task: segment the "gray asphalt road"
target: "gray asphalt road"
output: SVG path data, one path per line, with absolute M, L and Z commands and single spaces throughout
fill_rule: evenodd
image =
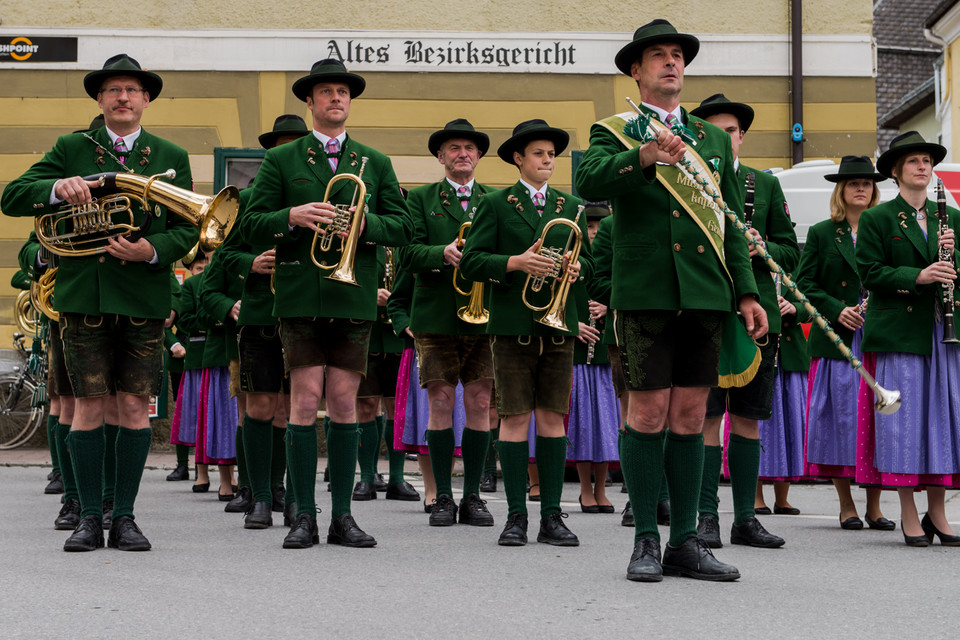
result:
M 788 539 L 783 550 L 763 550 L 726 546 L 717 556 L 737 566 L 744 577 L 737 583 L 719 585 L 672 577 L 659 584 L 630 583 L 624 577 L 633 531 L 619 526 L 620 516 L 580 514 L 575 484 L 564 487 L 569 527 L 581 537 L 581 547 L 559 549 L 534 542 L 523 548 L 500 548 L 495 543 L 507 511 L 502 491 L 486 496 L 497 523 L 494 528 L 430 528 L 419 504 L 379 500 L 353 506 L 358 523 L 380 541 L 376 549 L 348 549 L 324 544 L 303 551 L 281 550 L 284 528 L 244 531 L 240 515 L 224 513 L 215 493 L 192 494 L 189 482 L 165 483 L 166 470 L 146 470 L 138 503 L 137 519 L 155 547 L 149 553 L 125 553 L 107 549 L 85 554 L 66 554 L 60 549 L 67 534 L 51 527 L 59 505 L 57 497 L 41 495 L 47 468 L 0 468 L 4 577 L 0 613 L 0 638 L 201 637 L 212 638 L 297 636 L 354 638 L 641 637 L 767 638 L 772 637 L 895 637 L 956 638 L 960 627 L 960 548 L 906 549 L 900 533 L 842 531 L 838 526 L 836 497 L 830 486 L 797 486 L 790 499 L 805 515 L 763 517 L 768 529 Z M 721 525 L 727 542 L 731 518 L 729 487 L 721 487 Z M 949 492 L 948 517 L 960 530 L 960 498 Z M 329 510 L 329 493 L 319 491 L 321 539 Z M 883 505 L 888 516 L 898 517 L 896 496 L 886 493 Z M 613 488 L 610 495 L 619 509 L 626 499 Z

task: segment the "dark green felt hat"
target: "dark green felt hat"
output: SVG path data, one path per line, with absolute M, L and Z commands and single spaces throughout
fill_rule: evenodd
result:
M 91 122 L 88 128 L 79 129 L 74 131 L 73 133 L 84 133 L 91 132 L 98 129 L 103 126 L 104 126 L 105 122 L 104 115 L 101 113 L 95 117 Z
M 641 58 L 643 51 L 651 45 L 663 43 L 676 43 L 682 48 L 685 65 L 689 65 L 699 51 L 700 43 L 696 37 L 690 34 L 679 33 L 671 23 L 663 19 L 656 19 L 635 30 L 633 41 L 622 47 L 615 57 L 615 64 L 620 71 L 628 76 L 632 75 L 630 69 L 633 63 Z
M 358 97 L 366 87 L 364 78 L 356 74 L 348 72 L 342 62 L 333 58 L 328 58 L 314 63 L 309 74 L 298 79 L 293 85 L 292 90 L 296 97 L 305 102 L 307 97 L 311 92 L 314 85 L 322 82 L 347 84 L 350 89 L 351 99 Z
M 929 153 L 933 160 L 933 165 L 940 163 L 946 155 L 947 151 L 942 145 L 926 142 L 917 131 L 909 131 L 898 136 L 892 141 L 888 150 L 880 156 L 877 162 L 877 170 L 884 176 L 893 178 L 892 169 L 899 158 L 907 154 L 917 152 Z
M 260 135 L 258 139 L 262 147 L 269 149 L 274 147 L 280 137 L 287 136 L 293 136 L 302 137 L 310 132 L 306 125 L 304 120 L 300 116 L 292 114 L 284 114 L 276 118 L 273 129 Z
M 428 148 L 432 156 L 437 156 L 442 145 L 446 141 L 455 138 L 460 138 L 472 140 L 476 143 L 481 156 L 485 155 L 489 148 L 490 142 L 488 135 L 484 133 L 477 131 L 470 122 L 463 118 L 459 118 L 447 123 L 443 129 L 434 132 L 430 137 L 428 141 Z
M 513 155 L 514 151 L 521 151 L 531 140 L 550 140 L 554 142 L 556 155 L 559 156 L 566 148 L 569 142 L 569 134 L 561 129 L 550 127 L 543 119 L 532 119 L 519 124 L 514 128 L 512 136 L 499 146 L 497 153 L 499 157 L 509 164 L 514 165 Z
M 137 78 L 149 95 L 150 100 L 155 100 L 160 94 L 163 84 L 162 80 L 159 75 L 142 69 L 138 61 L 126 54 L 121 53 L 106 60 L 102 69 L 88 73 L 84 78 L 83 84 L 86 91 L 89 96 L 96 99 L 104 81 L 111 77 L 120 76 L 128 76 Z
M 733 102 L 726 98 L 724 94 L 717 93 L 703 100 L 698 107 L 692 110 L 690 114 L 702 119 L 706 119 L 711 116 L 724 113 L 732 114 L 738 119 L 741 128 L 745 133 L 750 127 L 754 119 L 755 115 L 754 109 L 745 103 Z
M 873 164 L 867 156 L 861 156 L 845 155 L 841 160 L 837 174 L 828 174 L 823 177 L 828 181 L 836 183 L 842 180 L 861 179 L 869 179 L 878 182 L 885 180 L 885 176 L 875 171 Z

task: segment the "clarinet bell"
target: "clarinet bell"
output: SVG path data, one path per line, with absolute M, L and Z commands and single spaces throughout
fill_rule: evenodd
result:
M 897 390 L 888 390 L 875 383 L 875 386 L 872 387 L 876 397 L 875 408 L 879 413 L 886 415 L 891 415 L 895 413 L 899 410 L 901 403 L 901 393 Z

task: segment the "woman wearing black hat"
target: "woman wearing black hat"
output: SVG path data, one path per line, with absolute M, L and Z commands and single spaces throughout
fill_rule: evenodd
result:
M 865 297 L 856 268 L 856 245 L 861 213 L 879 202 L 877 183 L 887 178 L 875 172 L 868 157 L 844 156 L 837 173 L 825 176 L 828 181 L 836 183 L 830 202 L 831 218 L 813 226 L 809 231 L 798 271 L 798 286 L 827 318 L 856 357 L 860 358 Z M 832 479 L 837 491 L 840 504 L 840 526 L 845 529 L 863 529 L 863 521 L 859 518 L 849 485 L 855 474 L 857 443 L 857 408 L 854 400 L 859 390 L 859 378 L 825 334 L 815 329 L 810 335 L 807 351 L 812 358 L 809 377 L 810 387 L 805 454 L 805 475 Z M 866 521 L 872 529 L 892 530 L 896 525 L 881 514 L 878 488 L 867 489 Z
M 891 416 L 870 411 L 872 391 L 861 382 L 858 449 L 856 481 L 897 488 L 901 507 L 901 527 L 907 546 L 928 546 L 937 535 L 943 545 L 960 546 L 960 536 L 956 536 L 945 516 L 945 488 L 960 486 L 960 398 L 955 391 L 960 382 L 960 348 L 942 342 L 943 288 L 956 280 L 955 260 L 945 262 L 937 257 L 942 248 L 955 257 L 954 232 L 960 211 L 948 207 L 949 229 L 938 234 L 937 204 L 926 197 L 934 166 L 946 156 L 946 148 L 927 142 L 915 131 L 894 138 L 889 150 L 878 159 L 879 172 L 898 181 L 899 195 L 893 200 L 866 211 L 861 221 L 856 258 L 861 279 L 870 292 L 862 345 L 866 370 L 873 370 L 878 383 L 888 389 L 899 389 L 903 407 Z M 927 489 L 927 512 L 921 522 L 913 496 L 916 488 Z

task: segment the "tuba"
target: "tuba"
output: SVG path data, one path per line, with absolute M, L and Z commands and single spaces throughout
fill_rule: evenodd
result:
M 164 206 L 170 211 L 189 221 L 200 229 L 200 247 L 206 251 L 211 251 L 221 244 L 229 232 L 236 218 L 239 205 L 239 192 L 235 186 L 227 186 L 215 196 L 206 196 L 157 180 L 162 177 L 172 179 L 176 176 L 175 170 L 171 169 L 163 173 L 148 177 L 132 173 L 105 173 L 84 177 L 98 183 L 94 190 L 107 193 L 89 203 L 64 206 L 57 212 L 36 217 L 35 228 L 40 243 L 54 254 L 69 257 L 82 257 L 105 253 L 109 238 L 127 237 L 133 241 L 145 235 L 154 217 L 151 213 L 151 203 Z M 145 213 L 142 223 L 138 226 L 134 220 L 134 203 Z
M 325 191 L 324 202 L 329 202 L 331 191 L 334 184 L 341 180 L 347 180 L 355 183 L 355 189 L 349 205 L 336 204 L 336 218 L 324 228 L 324 233 L 322 239 L 319 227 L 311 244 L 310 256 L 314 264 L 322 270 L 335 270 L 325 278 L 332 280 L 358 286 L 355 276 L 354 264 L 366 197 L 366 186 L 361 177 L 368 161 L 368 157 L 363 157 L 358 175 L 347 173 L 334 176 L 328 183 Z M 320 251 L 327 253 L 332 247 L 334 237 L 345 232 L 347 237 L 341 239 L 340 246 L 341 258 L 337 264 L 328 266 L 316 258 L 316 249 L 319 240 Z M 355 209 L 352 213 L 351 208 Z
M 30 294 L 33 307 L 44 315 L 50 320 L 54 322 L 59 322 L 59 313 L 53 309 L 53 298 L 55 286 L 55 281 L 58 267 L 49 267 L 44 271 L 39 280 L 31 284 Z
M 33 303 L 30 289 L 19 292 L 15 302 L 14 308 L 16 324 L 21 333 L 32 335 L 38 335 L 40 315 Z
M 458 268 L 455 267 L 452 280 L 452 285 L 455 291 L 461 295 L 469 298 L 468 304 L 458 309 L 457 314 L 460 319 L 471 324 L 486 324 L 489 319 L 489 313 L 483 306 L 484 285 L 479 282 L 472 282 L 470 290 L 466 292 L 457 285 Z M 466 221 L 459 228 L 457 236 L 457 245 L 462 249 L 465 241 L 464 237 L 467 229 L 472 225 L 472 221 Z
M 528 274 L 522 292 L 522 300 L 527 307 L 534 311 L 547 311 L 537 322 L 562 331 L 570 331 L 565 323 L 565 308 L 570 289 L 570 283 L 564 263 L 564 257 L 567 252 L 571 252 L 570 264 L 577 262 L 582 242 L 582 233 L 577 223 L 585 206 L 579 205 L 577 215 L 573 221 L 565 218 L 556 218 L 550 221 L 544 226 L 540 238 L 541 245 L 538 253 L 553 260 L 553 267 L 548 275 L 535 277 Z M 564 249 L 543 246 L 549 232 L 555 226 L 566 226 L 571 229 Z M 541 291 L 547 278 L 554 278 L 550 288 L 551 297 L 547 305 L 541 306 L 532 305 L 527 299 L 528 290 L 535 293 Z

